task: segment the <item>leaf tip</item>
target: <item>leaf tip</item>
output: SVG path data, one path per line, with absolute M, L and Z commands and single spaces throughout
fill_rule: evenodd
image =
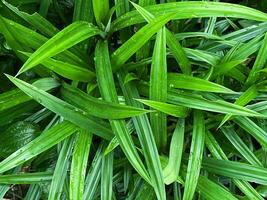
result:
M 4 73 L 4 74 L 10 81 L 13 77 L 14 79 L 14 77 L 8 74 Z

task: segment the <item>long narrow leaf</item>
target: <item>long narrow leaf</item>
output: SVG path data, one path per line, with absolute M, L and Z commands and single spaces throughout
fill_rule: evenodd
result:
M 187 116 L 188 114 L 188 108 L 181 106 L 179 106 L 171 104 L 155 101 L 141 99 L 137 99 L 135 100 L 139 101 L 144 104 L 150 107 L 160 111 L 167 114 L 175 117 L 179 117 L 183 118 Z
M 146 115 L 140 115 L 142 116 L 133 117 L 133 122 L 140 141 L 145 158 L 148 169 L 151 179 L 152 185 L 156 194 L 159 199 L 165 199 L 166 194 L 165 192 L 163 174 L 156 145 L 148 118 Z M 120 84 L 126 99 L 126 102 L 130 105 L 138 107 L 143 108 L 142 104 L 134 100 L 134 98 L 139 98 L 139 94 L 137 89 L 131 82 L 127 84 L 123 84 L 122 78 L 126 76 L 125 72 L 121 70 L 118 76 L 119 78 Z
M 96 58 L 96 71 L 100 92 L 104 100 L 111 102 L 118 103 L 118 98 L 115 86 L 110 62 L 109 58 L 108 45 L 106 41 L 99 41 L 97 45 L 95 54 Z M 125 121 L 121 120 L 110 120 L 111 127 L 113 131 L 119 142 L 122 149 L 129 161 L 138 172 L 145 180 L 149 182 L 148 174 L 138 154 L 131 137 L 130 136 L 126 127 Z
M 63 140 L 77 131 L 77 127 L 69 122 L 64 122 L 62 123 L 57 125 L 47 131 L 46 131 L 41 135 L 29 143 L 12 154 L 1 162 L 0 163 L 0 173 L 6 172 L 7 171 L 27 161 L 43 152 L 52 147 L 56 144 Z
M 221 200 L 222 196 L 225 200 L 236 200 L 238 199 L 229 192 L 231 191 L 229 191 L 217 184 L 210 180 L 206 177 L 204 176 L 200 176 L 198 182 L 197 188 L 200 192 L 200 194 L 204 196 L 207 200 Z
M 173 19 L 202 18 L 200 17 L 231 17 L 247 19 L 263 21 L 267 21 L 267 15 L 264 13 L 254 9 L 247 7 L 235 4 L 224 3 L 216 2 L 198 2 L 191 1 L 193 2 L 180 2 L 160 4 L 146 7 L 147 10 L 155 16 L 158 16 L 175 12 L 177 14 L 173 16 Z M 116 31 L 123 28 L 139 23 L 144 22 L 141 16 L 139 16 L 137 11 L 131 11 L 124 15 L 123 15 L 113 22 L 113 30 Z M 179 11 L 183 10 L 183 12 Z
M 213 136 L 208 130 L 206 133 L 206 137 L 205 142 L 208 148 L 214 157 L 218 159 L 228 160 L 227 156 L 226 155 L 221 148 L 218 143 Z M 263 200 L 263 199 L 257 191 L 247 182 L 242 180 L 234 179 L 233 180 L 234 184 L 249 198 L 254 199 Z
M 192 141 L 190 149 L 190 153 L 188 165 L 187 169 L 187 173 L 185 183 L 185 187 L 184 191 L 183 200 L 189 200 L 193 199 L 194 193 L 197 186 L 197 182 L 200 172 L 201 165 L 203 153 L 205 138 L 205 130 L 204 117 L 202 112 L 200 111 L 195 111 L 194 114 L 194 120 L 192 137 Z
M 176 104 L 182 106 L 198 109 L 203 110 L 222 113 L 230 114 L 235 115 L 254 116 L 258 116 L 261 117 L 262 115 L 254 111 L 248 109 L 244 107 L 240 106 L 220 100 L 216 100 L 216 101 L 212 100 L 208 100 L 200 96 L 196 95 L 184 94 L 176 92 L 169 92 L 168 95 L 168 101 L 171 103 Z
M 10 175 L 0 175 L 0 183 L 3 184 L 31 184 L 38 183 L 47 182 L 51 181 L 52 177 L 52 174 L 49 172 L 39 172 L 37 173 L 25 173 Z
M 199 91 L 203 91 L 219 93 L 233 93 L 235 92 L 231 90 L 220 85 L 215 83 L 195 77 L 193 77 L 186 75 L 175 73 L 168 73 L 168 83 L 169 87 L 171 87 L 181 89 L 185 89 Z
M 113 172 L 113 152 L 112 152 L 107 155 L 104 155 L 102 158 L 101 176 L 101 199 L 104 200 L 112 200 L 112 196 Z
M 63 189 L 64 181 L 67 175 L 70 162 L 69 160 L 72 153 L 73 145 L 73 138 L 75 138 L 71 136 L 63 141 L 63 144 L 61 149 L 59 155 L 56 166 L 54 170 L 54 172 L 51 184 L 51 188 L 49 192 L 48 200 L 50 200 L 59 199 Z
M 84 191 L 84 187 L 86 168 L 92 140 L 92 134 L 85 130 L 82 130 L 78 133 L 74 149 L 72 160 L 70 176 L 70 199 L 81 200 L 83 199 Z
M 177 180 L 179 175 L 180 166 L 182 157 L 183 147 L 182 149 L 184 142 L 184 135 L 185 121 L 184 119 L 180 119 L 177 123 L 172 138 L 170 146 L 169 160 L 168 164 L 164 169 L 163 174 L 164 172 L 164 181 L 166 184 L 170 184 Z
M 203 168 L 209 171 L 209 172 L 221 175 L 232 178 L 243 180 L 260 184 L 267 185 L 267 172 L 266 168 L 251 165 L 243 163 L 237 162 L 220 160 L 208 158 L 207 158 L 203 160 L 203 165 L 202 163 Z
M 166 42 L 168 46 L 173 54 L 175 58 L 179 64 L 182 71 L 186 74 L 190 75 L 191 73 L 191 66 L 184 50 L 178 41 L 176 41 L 176 39 L 173 33 L 167 29 L 166 30 Z M 132 2 L 133 5 L 136 9 L 144 18 L 147 22 L 149 22 L 153 21 L 154 18 L 155 20 L 155 16 L 154 16 L 145 9 L 138 5 Z M 143 5 L 142 3 L 141 5 Z
M 74 123 L 83 128 L 90 130 L 92 133 L 99 134 L 99 136 L 104 138 L 107 139 L 111 139 L 112 133 L 108 128 L 107 124 L 102 121 L 94 119 L 95 118 L 89 117 L 87 113 L 76 107 L 61 100 L 56 97 L 25 82 L 11 76 L 7 77 L 17 86 L 28 95 L 32 97 L 34 99 L 38 101 L 38 102 L 54 112 L 61 115 L 66 119 Z
M 94 116 L 107 119 L 120 119 L 134 116 L 144 114 L 147 112 L 146 110 L 130 106 L 125 105 L 121 105 L 116 103 L 109 102 L 97 99 L 77 89 L 66 84 L 63 84 L 63 86 L 61 92 L 63 99 L 67 101 L 69 103 L 73 104 L 78 107 L 85 110 L 85 111 Z
M 249 148 L 242 140 L 233 129 L 233 127 L 222 127 L 221 129 L 224 134 L 237 150 L 238 150 L 242 157 L 243 157 L 251 164 L 255 166 L 262 166 L 262 164 L 261 163 Z
M 70 25 L 58 33 L 41 46 L 38 50 L 34 52 L 24 64 L 18 73 L 19 74 L 20 74 L 39 64 L 44 60 L 48 58 L 50 58 L 71 47 L 86 39 L 95 35 L 101 35 L 102 33 L 98 28 L 86 22 L 74 22 L 74 23 Z
M 139 49 L 153 36 L 156 32 L 170 20 L 174 14 L 172 13 L 164 16 L 161 16 L 157 18 L 142 28 L 121 46 L 112 54 L 111 61 L 113 70 L 117 70 Z
M 167 98 L 167 78 L 166 43 L 166 31 L 164 27 L 158 31 L 155 43 L 152 59 L 151 71 L 150 76 L 150 80 L 149 99 L 155 101 L 166 102 Z M 167 142 L 167 121 L 166 114 L 159 112 L 161 113 L 150 113 L 151 126 L 158 149 L 161 149 L 165 147 Z

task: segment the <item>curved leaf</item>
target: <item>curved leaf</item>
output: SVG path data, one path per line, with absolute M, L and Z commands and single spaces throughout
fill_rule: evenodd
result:
M 34 67 L 39 64 L 44 60 L 48 58 L 50 58 L 56 55 L 86 39 L 95 35 L 102 35 L 103 33 L 96 27 L 89 23 L 85 22 L 74 22 L 74 23 L 70 25 L 58 33 L 46 42 L 32 54 L 29 58 L 24 64 L 19 71 L 18 74 L 20 74 Z
M 209 158 L 205 158 L 202 163 L 203 168 L 212 173 L 232 178 L 234 178 L 264 185 L 267 185 L 267 169 L 262 167 L 255 166 L 243 163 L 231 161 L 220 160 Z
M 62 86 L 61 92 L 63 99 L 69 103 L 73 104 L 79 108 L 85 110 L 87 113 L 97 117 L 108 119 L 121 119 L 139 115 L 147 113 L 148 111 L 143 109 L 137 108 L 131 106 L 123 105 L 116 103 L 109 102 L 97 99 L 85 93 L 80 90 L 70 86 L 66 84 L 63 84 L 63 88 Z
M 69 122 L 64 122 L 57 125 L 46 131 L 38 137 L 12 154 L 0 163 L 0 173 L 6 172 L 7 171 L 27 161 L 45 151 L 66 138 L 77 131 L 77 127 Z
M 113 53 L 111 57 L 112 68 L 114 71 L 118 70 L 121 66 L 149 40 L 153 35 L 171 19 L 174 14 L 172 13 L 157 18 L 146 25 L 142 28 L 136 33 L 128 40 Z
M 179 106 L 162 102 L 148 100 L 140 99 L 135 99 L 146 105 L 150 107 L 165 113 L 172 116 L 177 117 L 183 118 L 187 116 L 188 114 L 188 108 L 181 106 Z
M 254 20 L 263 21 L 267 21 L 267 15 L 264 13 L 254 9 L 240 5 L 227 3 L 215 2 L 211 2 L 187 1 L 185 2 L 180 2 L 160 4 L 151 6 L 147 6 L 146 8 L 149 12 L 155 16 L 165 15 L 171 13 L 177 13 L 171 18 L 174 19 L 201 18 L 202 17 L 230 17 L 247 19 Z M 113 22 L 112 26 L 113 32 L 129 26 L 139 23 L 144 22 L 144 19 L 139 15 L 137 11 L 132 11 L 123 15 Z
M 197 95 L 174 92 L 169 92 L 168 95 L 168 101 L 171 103 L 187 107 L 192 108 L 209 111 L 223 113 L 235 115 L 250 116 L 255 116 L 262 117 L 262 115 L 252 110 L 250 110 L 244 107 L 221 100 L 210 100 L 206 99 L 201 96 Z
M 106 139 L 111 139 L 113 134 L 112 135 L 112 131 L 108 128 L 108 124 L 107 124 L 99 119 L 99 120 L 95 119 L 90 116 L 85 112 L 83 110 L 76 108 L 78 107 L 73 106 L 54 96 L 27 83 L 23 81 L 8 75 L 6 76 L 18 87 L 24 92 L 28 95 L 32 97 L 34 99 L 39 103 L 43 105 L 47 108 L 56 113 L 64 117 L 65 119 L 70 121 L 84 128 L 89 130 L 89 131 L 102 137 Z
M 218 84 L 199 78 L 186 75 L 182 74 L 174 73 L 168 73 L 168 83 L 169 87 L 173 88 L 184 89 L 199 91 L 213 92 L 218 93 L 235 93 L 234 91 Z

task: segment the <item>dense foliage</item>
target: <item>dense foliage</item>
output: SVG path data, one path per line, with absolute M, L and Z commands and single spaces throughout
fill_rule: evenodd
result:
M 250 199 L 262 200 L 267 197 L 267 87 L 266 83 L 267 33 L 267 0 L 220 1 L 136 0 L 131 1 L 125 0 L 0 0 L 0 199 L 15 199 L 36 200 L 43 199 L 100 200 L 123 199 L 151 200 L 158 199 L 190 200 L 194 199 L 221 200 Z

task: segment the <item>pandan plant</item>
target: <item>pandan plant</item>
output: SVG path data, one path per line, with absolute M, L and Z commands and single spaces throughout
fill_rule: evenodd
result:
M 129 0 L 0 0 L 0 176 L 0 199 L 49 200 L 65 199 L 76 200 L 156 200 L 235 200 L 239 199 L 260 200 L 267 198 L 267 99 L 266 92 L 267 24 L 266 1 L 222 1 Z

